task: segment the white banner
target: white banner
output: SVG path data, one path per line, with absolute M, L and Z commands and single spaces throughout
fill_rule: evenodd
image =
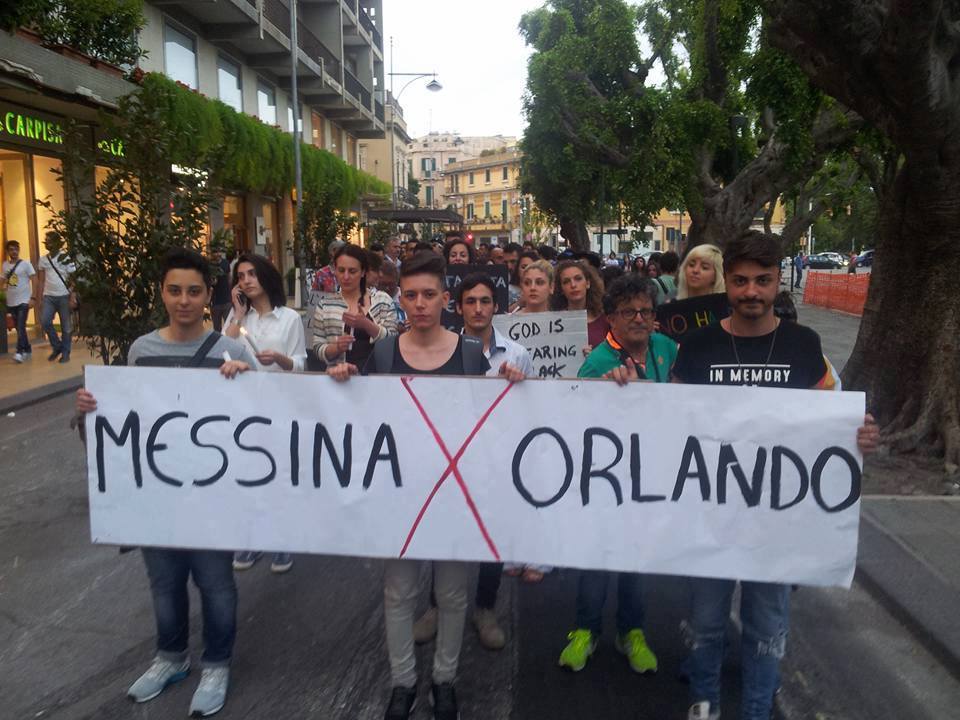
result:
M 864 415 L 863 394 L 637 383 L 622 388 L 609 381 L 527 381 L 511 385 L 500 379 L 368 377 L 339 384 L 320 374 L 247 373 L 230 382 L 209 370 L 86 366 L 86 386 L 98 400 L 98 411 L 86 418 L 91 530 L 94 543 L 269 550 L 361 556 L 522 562 L 573 567 L 849 587 L 857 551 L 861 462 L 854 437 Z
M 582 350 L 588 343 L 586 310 L 522 314 L 494 315 L 493 324 L 497 331 L 526 348 L 530 353 L 536 378 L 575 378 L 585 359 Z

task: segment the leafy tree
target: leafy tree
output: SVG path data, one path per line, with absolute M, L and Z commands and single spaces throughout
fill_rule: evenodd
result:
M 884 0 L 867 3 L 838 3 L 827 0 L 764 0 L 769 41 L 796 62 L 814 85 L 870 122 L 897 151 L 883 163 L 864 162 L 874 187 L 880 189 L 877 242 L 867 301 L 856 345 L 844 372 L 844 385 L 867 392 L 868 406 L 881 422 L 889 445 L 896 450 L 939 452 L 954 471 L 960 460 L 960 304 L 957 300 L 957 279 L 960 275 L 960 133 L 960 89 L 954 81 L 960 49 L 960 10 L 956 3 Z
M 85 184 L 93 177 L 98 158 L 85 153 L 81 126 L 70 130 L 79 137 L 64 144 L 69 152 L 61 178 L 71 205 L 55 214 L 49 228 L 57 232 L 66 254 L 77 264 L 73 278 L 81 299 L 81 329 L 93 352 L 98 353 L 105 364 L 124 364 L 132 341 L 164 322 L 165 313 L 160 296 L 160 269 L 163 256 L 171 247 L 191 247 L 201 251 L 208 206 L 216 200 L 205 173 L 195 172 L 174 176 L 169 165 L 177 139 L 176 133 L 165 121 L 164 97 L 148 93 L 135 93 L 122 98 L 116 116 L 105 119 L 112 135 L 123 143 L 124 155 L 117 157 L 105 178 L 90 197 Z M 202 167 L 207 159 L 199 156 L 195 163 Z
M 523 141 L 525 185 L 542 207 L 558 216 L 564 236 L 586 241 L 584 224 L 604 202 L 622 206 L 626 220 L 640 225 L 661 208 L 683 206 L 691 214 L 690 243 L 711 242 L 719 245 L 750 227 L 758 215 L 784 193 L 804 184 L 821 166 L 827 156 L 852 143 L 863 124 L 862 118 L 832 101 L 810 83 L 796 64 L 768 41 L 756 0 L 648 0 L 635 7 L 622 0 L 552 0 L 546 7 L 524 16 L 520 29 L 535 51 L 530 61 L 526 107 L 529 124 Z M 648 83 L 649 72 L 657 65 L 663 70 L 665 82 L 657 88 Z M 642 37 L 651 50 L 644 54 L 636 37 Z

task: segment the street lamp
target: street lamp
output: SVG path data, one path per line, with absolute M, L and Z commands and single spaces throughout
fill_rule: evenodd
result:
M 393 207 L 396 208 L 398 198 L 397 181 L 399 172 L 397 171 L 394 145 L 396 104 L 405 89 L 418 79 L 432 78 L 426 85 L 426 89 L 432 92 L 442 91 L 442 85 L 437 79 L 437 73 L 411 73 L 393 72 L 393 39 L 391 35 L 390 42 L 390 55 L 391 71 L 387 74 L 390 79 L 390 86 L 389 90 L 390 98 L 391 115 L 389 127 L 390 133 L 391 179 L 393 194 Z M 412 78 L 405 83 L 399 92 L 394 95 L 393 88 L 393 77 L 407 77 Z

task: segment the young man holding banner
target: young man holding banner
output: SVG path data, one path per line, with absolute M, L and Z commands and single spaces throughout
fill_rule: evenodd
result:
M 236 631 L 237 591 L 233 576 L 232 551 L 221 551 L 144 547 L 142 553 L 150 582 L 157 629 L 157 653 L 150 667 L 127 691 L 133 702 L 141 703 L 154 699 L 168 686 L 185 678 L 190 671 L 188 579 L 191 575 L 200 592 L 203 609 L 204 652 L 201 679 L 190 706 L 191 716 L 207 717 L 219 711 L 225 703 L 229 682 L 229 667 Z M 221 376 L 231 378 L 254 367 L 254 359 L 240 342 L 204 328 L 204 311 L 212 296 L 213 281 L 209 262 L 197 252 L 179 248 L 170 251 L 165 259 L 161 279 L 162 299 L 169 318 L 169 325 L 138 338 L 128 352 L 128 365 L 178 367 L 219 367 Z M 76 407 L 82 433 L 83 415 L 96 411 L 97 404 L 92 394 L 81 388 L 77 393 Z
M 441 324 L 442 311 L 449 303 L 449 294 L 445 289 L 445 265 L 443 258 L 431 252 L 423 252 L 405 261 L 400 270 L 400 301 L 411 325 L 403 335 L 379 342 L 363 370 L 364 374 L 429 375 L 484 375 L 491 369 L 483 351 L 483 345 L 474 338 L 449 332 Z M 408 720 L 417 702 L 417 679 L 414 647 L 414 613 L 419 590 L 420 562 L 407 560 L 391 560 L 386 563 L 384 581 L 384 615 L 393 689 L 384 720 Z M 431 698 L 435 720 L 458 720 L 460 716 L 453 684 L 457 671 L 465 618 L 470 564 L 446 561 L 434 563 L 434 588 L 438 609 L 438 634 L 434 656 Z M 360 370 L 351 363 L 328 367 L 328 375 L 339 381 L 345 381 Z M 524 379 L 523 370 L 503 362 L 498 374 L 513 383 Z
M 832 389 L 833 380 L 822 353 L 818 334 L 796 323 L 778 320 L 772 307 L 779 288 L 781 248 L 779 239 L 754 230 L 727 244 L 723 260 L 726 288 L 732 314 L 718 324 L 702 328 L 685 337 L 672 373 L 676 382 L 713 385 L 743 385 L 805 389 Z M 743 581 L 740 612 L 742 623 L 742 720 L 769 720 L 779 679 L 779 663 L 785 652 L 789 623 L 789 585 Z M 726 627 L 736 580 L 696 578 L 691 580 L 692 593 L 689 720 L 715 720 L 720 717 L 720 680 Z M 869 414 L 856 436 L 861 454 L 875 450 L 880 430 Z
M 650 280 L 631 273 L 617 278 L 603 297 L 603 307 L 610 329 L 604 341 L 595 347 L 578 373 L 578 377 L 614 379 L 622 385 L 632 380 L 647 380 L 663 383 L 669 381 L 670 371 L 677 352 L 677 345 L 667 337 L 654 332 L 656 288 Z M 602 616 L 611 572 L 596 570 L 581 570 L 579 577 L 575 629 L 568 634 L 569 642 L 560 655 L 559 665 L 575 672 L 582 670 L 597 646 L 602 627 Z M 656 672 L 658 665 L 657 657 L 648 646 L 643 628 L 645 616 L 642 594 L 642 574 L 617 572 L 618 597 L 616 649 L 625 655 L 632 670 L 638 673 Z

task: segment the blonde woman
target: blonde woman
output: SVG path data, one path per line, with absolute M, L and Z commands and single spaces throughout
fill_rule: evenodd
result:
M 678 300 L 725 292 L 722 256 L 720 249 L 710 244 L 701 244 L 691 249 L 684 260 L 679 275 L 678 289 L 676 299 Z
M 521 270 L 521 300 L 522 308 L 517 311 L 518 314 L 523 314 L 549 311 L 551 300 L 554 290 L 554 268 L 548 261 L 540 259 L 530 263 Z

